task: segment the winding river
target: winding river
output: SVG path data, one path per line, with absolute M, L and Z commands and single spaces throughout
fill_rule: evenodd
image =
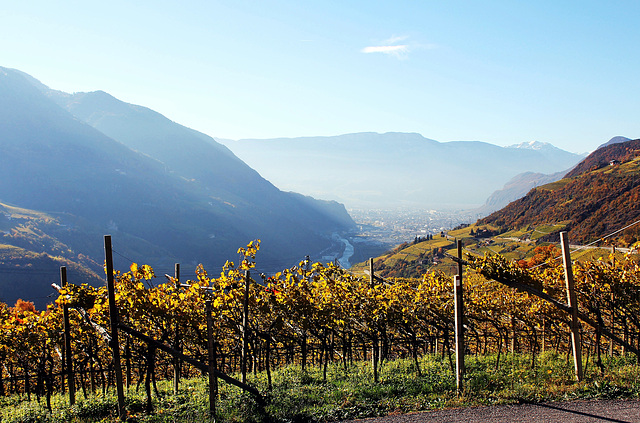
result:
M 342 255 L 338 260 L 341 266 L 347 269 L 351 266 L 350 262 L 350 258 L 354 255 L 354 248 L 352 244 L 346 239 L 336 235 L 339 239 L 345 246 L 344 251 Z

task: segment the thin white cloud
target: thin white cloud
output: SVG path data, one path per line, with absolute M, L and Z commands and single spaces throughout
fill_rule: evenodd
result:
M 409 38 L 406 36 L 394 36 L 380 43 L 380 45 L 368 46 L 362 49 L 361 52 L 369 54 L 372 53 L 380 53 L 394 56 L 398 58 L 405 58 L 411 50 L 410 46 L 407 44 L 397 44 Z

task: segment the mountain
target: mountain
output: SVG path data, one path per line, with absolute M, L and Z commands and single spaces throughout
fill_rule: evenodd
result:
M 505 148 L 537 151 L 544 158 L 553 162 L 559 161 L 564 161 L 576 163 L 587 156 L 587 154 L 574 154 L 558 148 L 549 143 L 536 141 L 532 141 L 530 142 L 523 142 L 519 144 L 511 145 Z
M 538 186 L 554 182 L 563 178 L 567 171 L 563 171 L 550 174 L 527 172 L 517 175 L 506 183 L 502 189 L 493 192 L 486 201 L 484 205 L 476 210 L 476 214 L 485 216 L 508 205 L 511 202 L 526 195 L 530 190 Z
M 244 211 L 247 229 L 263 233 L 265 227 L 274 229 L 272 236 L 280 237 L 280 242 L 289 242 L 291 235 L 287 229 L 304 228 L 326 233 L 351 227 L 355 224 L 341 204 L 313 199 L 281 191 L 238 158 L 226 147 L 206 135 L 173 122 L 151 109 L 123 102 L 102 91 L 87 93 L 66 94 L 50 90 L 46 93 L 75 116 L 112 138 L 135 150 L 158 160 L 164 164 L 168 170 L 197 183 L 210 196 L 245 207 L 234 210 L 239 217 Z M 285 227 L 276 221 L 283 218 L 290 221 Z M 255 215 L 261 215 L 261 219 L 255 219 Z
M 527 172 L 517 175 L 506 183 L 502 189 L 494 191 L 485 202 L 486 203 L 475 211 L 479 215 L 487 215 L 504 207 L 511 202 L 524 196 L 533 188 L 560 180 L 573 169 L 571 169 L 549 174 Z M 507 148 L 517 148 L 530 149 L 540 151 L 549 156 L 566 153 L 548 143 L 544 143 L 533 141 L 532 142 L 519 144 L 510 146 Z M 629 139 L 624 137 L 615 137 L 598 148 L 612 144 L 629 141 Z
M 616 160 L 620 162 L 626 162 L 632 160 L 637 157 L 640 146 L 638 140 L 619 141 L 623 139 L 622 137 L 615 137 L 606 144 L 600 147 L 581 162 L 565 176 L 569 178 L 577 176 L 598 169 L 609 166 L 612 160 Z
M 0 203 L 0 298 L 11 305 L 19 298 L 28 299 L 34 302 L 38 309 L 43 309 L 51 299 L 48 295 L 53 294 L 51 282 L 60 283 L 60 266 L 66 266 L 68 279 L 78 284 L 85 283 L 96 285 L 104 283 L 104 279 L 99 276 L 98 272 L 102 272 L 102 266 L 87 256 L 75 253 L 72 249 L 58 239 L 56 235 L 65 235 L 76 230 L 72 225 L 62 224 L 59 218 L 49 214 Z
M 156 159 L 164 164 L 167 169 L 189 179 L 193 179 L 204 185 L 216 195 L 246 198 L 266 190 L 275 191 L 275 187 L 265 180 L 227 149 L 203 134 L 175 123 L 158 113 L 145 107 L 125 103 L 102 91 L 70 94 L 45 89 L 46 94 L 73 115 L 109 137 L 120 142 L 130 148 Z
M 471 208 L 480 206 L 492 192 L 500 188 L 508 180 L 525 171 L 551 173 L 570 168 L 580 160 L 580 156 L 549 146 L 542 149 L 503 147 L 477 141 L 465 141 L 441 143 L 414 133 L 358 133 L 329 137 L 283 138 L 279 139 L 223 141 L 235 154 L 280 188 L 303 193 L 314 197 L 335 200 L 353 208 L 392 208 L 403 207 L 426 208 Z
M 599 146 L 598 148 L 601 148 L 612 144 L 623 143 L 631 140 L 631 139 L 621 136 L 617 136 L 612 138 L 608 141 L 608 142 Z
M 10 234 L 25 234 L 60 245 L 61 257 L 76 262 L 81 261 L 78 257 L 91 258 L 82 265 L 101 275 L 103 258 L 102 234 L 113 234 L 116 267 L 127 269 L 131 261 L 151 264 L 163 275 L 178 261 L 187 266 L 203 263 L 212 271 L 235 257 L 237 248 L 256 238 L 263 240 L 259 258 L 266 268 L 280 268 L 294 264 L 308 254 L 314 255 L 330 246 L 332 231 L 348 229 L 353 223 L 343 206 L 335 203 L 319 202 L 277 189 L 222 146 L 202 134 L 180 126 L 145 108 L 125 104 L 102 92 L 75 95 L 53 92 L 21 72 L 0 67 L 0 202 L 10 207 L 28 209 L 44 216 L 37 226 L 32 220 L 20 222 L 12 217 L 0 237 L 0 244 L 11 246 L 18 241 Z M 71 114 L 89 110 L 85 103 L 93 105 L 92 117 L 102 112 L 104 119 L 96 119 L 121 140 L 117 140 Z M 35 253 L 38 241 L 19 247 Z M 62 98 L 75 102 L 75 107 L 61 108 Z M 52 257 L 59 255 L 51 251 L 42 251 Z M 126 136 L 130 128 L 134 135 Z
M 640 238 L 640 140 L 632 140 L 622 143 L 614 143 L 597 150 L 587 157 L 566 178 L 561 175 L 521 174 L 504 187 L 503 195 L 510 195 L 510 189 L 519 190 L 532 181 L 541 182 L 544 178 L 559 179 L 550 183 L 535 186 L 523 197 L 471 225 L 462 225 L 439 236 L 415 239 L 412 243 L 406 242 L 374 259 L 375 273 L 383 277 L 419 277 L 427 272 L 436 270 L 451 274 L 456 273 L 456 266 L 449 255 L 457 255 L 455 240 L 461 240 L 466 251 L 478 256 L 500 254 L 511 260 L 531 259 L 536 253 L 536 246 L 559 241 L 559 231 L 567 231 L 571 244 L 588 244 L 606 238 L 606 244 L 621 247 L 638 246 Z M 581 257 L 597 258 L 609 256 L 609 249 L 591 250 Z M 361 274 L 369 267 L 365 262 L 353 265 L 350 271 Z
M 640 139 L 603 146 L 592 153 L 580 163 L 562 179 L 556 182 L 534 188 L 524 197 L 511 203 L 504 208 L 478 221 L 476 225 L 492 225 L 502 232 L 541 224 L 552 225 L 557 224 L 559 229 L 549 232 L 547 238 L 556 239 L 558 230 L 566 230 L 572 243 L 588 243 L 613 233 L 637 221 L 640 217 Z M 640 230 L 636 225 L 624 231 L 616 237 L 619 244 L 625 246 L 640 240 Z
M 529 142 L 523 142 L 519 144 L 510 145 L 508 148 L 513 148 L 528 149 L 542 151 L 549 150 L 547 151 L 560 150 L 548 143 L 536 141 L 531 141 Z

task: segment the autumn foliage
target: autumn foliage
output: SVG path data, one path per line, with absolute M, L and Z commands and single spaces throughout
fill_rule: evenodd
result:
M 416 357 L 428 353 L 451 354 L 454 334 L 452 279 L 439 272 L 425 274 L 422 278 L 392 279 L 387 283 L 373 282 L 367 277 L 358 277 L 335 265 L 305 262 L 267 278 L 248 278 L 246 272 L 252 270 L 259 243 L 254 242 L 239 250 L 238 264 L 228 261 L 218 276 L 213 278 L 201 265 L 197 270 L 197 278 L 178 287 L 173 279 L 159 283 L 150 267 L 132 264 L 128 272 L 116 272 L 116 300 L 121 322 L 161 342 L 178 347 L 189 356 L 206 362 L 207 350 L 205 300 L 211 300 L 219 368 L 228 374 L 238 371 L 241 346 L 243 300 L 246 284 L 249 291 L 249 331 L 250 367 L 259 370 L 291 363 L 299 364 L 341 362 L 346 372 L 354 360 L 376 358 L 377 365 L 395 357 Z M 108 302 L 105 288 L 69 284 L 60 290 L 56 302 L 43 312 L 38 312 L 27 302 L 20 302 L 13 308 L 0 305 L 0 356 L 5 374 L 19 375 L 0 387 L 3 393 L 50 389 L 61 390 L 63 336 L 62 305 L 70 307 L 72 350 L 77 380 L 86 390 L 103 388 L 111 383 L 112 361 L 108 332 L 103 329 L 109 327 Z M 539 248 L 534 257 L 524 265 L 496 256 L 470 259 L 474 265 L 464 275 L 466 346 L 470 353 L 515 351 L 536 354 L 546 349 L 568 350 L 569 331 L 566 313 L 531 295 L 518 292 L 491 279 L 505 278 L 534 286 L 561 302 L 566 297 L 562 265 L 553 259 L 555 248 Z M 580 311 L 630 342 L 640 331 L 640 269 L 632 259 L 576 263 L 574 269 Z M 121 341 L 123 365 L 131 383 L 169 377 L 174 364 L 172 358 L 136 339 L 123 335 Z M 606 344 L 598 330 L 584 325 L 582 337 L 596 355 Z M 38 388 L 28 385 L 28 380 L 42 380 Z M 185 364 L 185 375 L 199 373 Z M 415 360 L 416 373 L 422 371 Z
M 624 157 L 634 157 L 616 166 L 597 167 L 593 170 L 581 173 L 573 172 L 572 176 L 557 182 L 533 189 L 524 197 L 511 203 L 504 208 L 479 221 L 478 224 L 491 224 L 499 227 L 504 231 L 530 226 L 554 223 L 565 222 L 569 237 L 574 243 L 588 243 L 610 234 L 640 219 L 640 146 L 638 150 L 628 151 Z M 629 246 L 640 239 L 640 233 L 637 227 L 628 230 L 616 238 L 621 246 Z M 557 241 L 557 233 L 549 235 L 549 240 Z M 640 141 L 633 142 L 640 145 Z

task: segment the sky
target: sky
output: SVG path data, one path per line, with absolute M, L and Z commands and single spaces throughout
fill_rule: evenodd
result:
M 201 1 L 127 0 L 94 1 L 0 0 L 0 65 L 28 73 L 53 89 L 71 92 L 103 90 L 124 101 L 149 107 L 174 121 L 217 138 L 234 139 L 337 135 L 358 132 L 416 132 L 438 141 L 476 140 L 504 146 L 533 141 L 547 142 L 576 154 L 591 151 L 614 136 L 640 138 L 640 2 L 575 0 L 393 1 L 281 1 L 263 0 Z

